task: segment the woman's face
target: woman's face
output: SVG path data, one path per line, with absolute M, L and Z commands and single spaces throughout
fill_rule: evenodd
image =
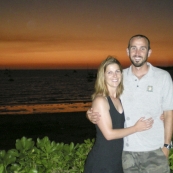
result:
M 122 78 L 122 74 L 118 65 L 114 63 L 115 64 L 112 64 L 108 65 L 104 74 L 105 80 L 105 82 L 108 88 L 111 87 L 116 88 L 120 83 Z

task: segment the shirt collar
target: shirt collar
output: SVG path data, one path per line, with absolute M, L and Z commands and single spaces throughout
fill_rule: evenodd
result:
M 151 63 L 147 62 L 147 64 L 149 67 L 149 69 L 145 76 L 152 76 L 153 74 L 153 65 L 152 67 Z M 132 69 L 132 64 L 128 69 L 127 74 L 128 76 L 132 76 L 137 77 L 133 74 Z

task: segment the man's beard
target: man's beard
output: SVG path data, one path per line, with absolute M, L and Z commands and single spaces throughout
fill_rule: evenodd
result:
M 135 61 L 131 59 L 133 58 L 130 58 L 131 63 L 136 67 L 139 67 L 144 66 L 142 65 L 146 63 L 148 58 L 146 57 L 143 61 L 139 63 L 140 62 L 135 62 Z M 137 57 L 141 57 L 141 58 L 143 57 L 139 56 Z M 134 57 L 135 57 L 135 56 L 134 55 Z

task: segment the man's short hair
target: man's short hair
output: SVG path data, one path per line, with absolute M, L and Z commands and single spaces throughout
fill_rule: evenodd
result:
M 138 37 L 145 38 L 147 40 L 148 44 L 148 50 L 150 50 L 151 49 L 150 44 L 150 40 L 144 35 L 139 34 L 132 36 L 129 41 L 128 46 L 128 50 L 130 47 L 130 43 L 133 38 Z

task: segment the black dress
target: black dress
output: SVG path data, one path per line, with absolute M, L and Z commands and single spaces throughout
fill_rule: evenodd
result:
M 102 133 L 96 124 L 96 140 L 94 145 L 92 149 L 89 153 L 86 161 L 84 169 L 84 173 L 123 173 L 122 164 L 122 158 L 123 142 L 123 138 L 119 139 L 111 140 L 106 140 Z M 124 121 L 125 121 L 124 117 L 124 113 L 120 114 L 116 109 L 113 104 L 112 100 L 111 100 L 109 96 L 108 98 L 107 96 L 110 107 L 110 110 L 109 110 L 112 121 L 113 130 L 114 129 L 120 129 L 124 128 Z

